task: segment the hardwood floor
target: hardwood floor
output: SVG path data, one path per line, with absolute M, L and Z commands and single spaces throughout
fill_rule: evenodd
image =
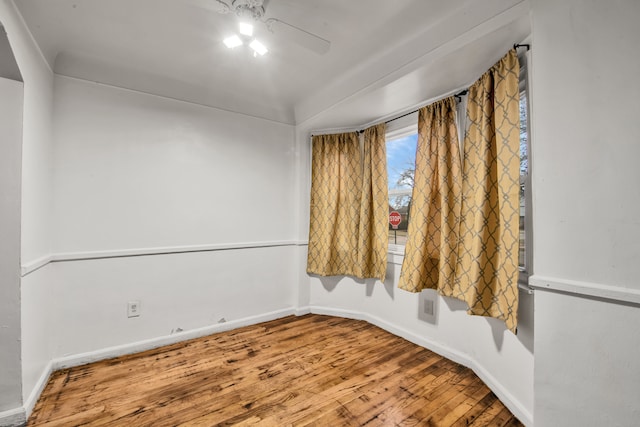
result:
M 518 426 L 522 425 L 472 371 L 365 322 L 317 315 L 299 317 L 289 317 L 127 356 L 54 372 L 28 422 L 28 426 L 211 426 L 216 425 L 295 426 L 385 426 L 408 425 L 445 426 Z

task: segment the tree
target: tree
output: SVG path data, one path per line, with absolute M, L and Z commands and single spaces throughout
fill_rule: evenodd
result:
M 414 186 L 415 168 L 409 167 L 401 172 L 398 179 L 396 183 L 398 187 L 408 187 L 413 188 Z
M 396 181 L 396 189 L 393 190 L 396 194 L 391 197 L 391 206 L 396 210 L 401 210 L 408 207 L 411 197 L 411 191 L 414 186 L 415 168 L 414 164 L 407 164 L 407 167 L 399 175 Z M 397 194 L 398 191 L 401 194 Z

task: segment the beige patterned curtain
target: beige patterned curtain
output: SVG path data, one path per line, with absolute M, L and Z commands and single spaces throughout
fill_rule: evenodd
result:
M 515 49 L 511 51 L 469 88 L 467 111 L 468 128 L 464 143 L 464 165 L 462 189 L 462 204 L 458 258 L 453 296 L 468 302 L 469 314 L 493 317 L 504 320 L 508 329 L 515 333 L 517 321 L 518 296 L 519 190 L 519 65 Z
M 446 296 L 451 296 L 451 287 L 453 283 L 456 264 L 461 202 L 461 163 L 455 115 L 455 99 L 451 97 L 419 109 L 418 130 L 419 136 L 416 157 L 416 164 L 408 230 L 408 238 L 398 287 L 411 292 L 418 292 L 427 288 L 438 289 L 439 293 Z
M 320 275 L 356 275 L 359 271 L 356 250 L 358 243 L 357 232 L 359 225 L 362 171 L 358 132 L 340 134 L 312 136 L 312 182 L 310 202 L 310 222 L 307 272 Z
M 309 240 L 307 273 L 325 276 L 334 275 L 348 275 L 363 278 L 377 278 L 384 279 L 387 259 L 386 250 L 387 239 L 388 195 L 386 176 L 385 129 L 383 124 L 365 130 L 364 155 L 361 154 L 358 132 L 314 136 L 312 140 L 312 175 Z
M 364 131 L 363 159 L 364 163 L 360 216 L 358 249 L 359 263 L 361 270 L 358 277 L 367 278 L 377 278 L 384 282 L 387 264 L 388 228 L 388 208 L 389 204 L 388 191 L 386 157 L 386 124 L 383 123 L 369 128 Z

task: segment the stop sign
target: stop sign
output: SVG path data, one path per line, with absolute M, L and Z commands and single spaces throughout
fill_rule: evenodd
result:
M 389 222 L 391 225 L 393 229 L 397 229 L 402 220 L 401 214 L 397 211 L 393 211 L 389 213 Z

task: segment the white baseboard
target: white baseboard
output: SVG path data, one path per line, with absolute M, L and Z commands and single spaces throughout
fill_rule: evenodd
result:
M 295 315 L 295 310 L 290 308 L 234 320 L 191 330 L 184 331 L 173 334 L 127 344 L 59 358 L 53 360 L 53 369 L 56 370 L 83 365 L 89 363 L 125 355 L 132 354 L 192 339 L 256 324 L 273 320 L 291 315 Z
M 0 426 L 5 427 L 14 427 L 25 426 L 27 417 L 25 413 L 24 407 L 20 407 L 9 410 L 0 412 Z
M 311 312 L 310 308 L 307 306 L 305 307 L 297 308 L 295 311 L 295 315 L 298 316 L 302 316 L 308 314 L 312 313 Z
M 49 361 L 43 370 L 39 378 L 31 392 L 26 400 L 23 405 L 23 409 L 25 413 L 26 419 L 28 419 L 32 412 L 50 377 L 54 370 L 53 365 L 53 361 Z
M 533 426 L 533 418 L 531 413 L 488 371 L 474 359 L 468 355 L 445 345 L 416 334 L 404 328 L 367 313 L 317 306 L 309 306 L 310 313 L 320 314 L 366 321 L 397 336 L 401 337 L 415 344 L 428 349 L 438 354 L 473 370 L 476 374 L 496 395 L 505 405 L 521 422 L 527 426 Z
M 355 311 L 334 308 L 319 306 L 308 306 L 307 308 L 310 313 L 330 316 L 346 318 L 356 320 L 367 320 L 364 313 Z

